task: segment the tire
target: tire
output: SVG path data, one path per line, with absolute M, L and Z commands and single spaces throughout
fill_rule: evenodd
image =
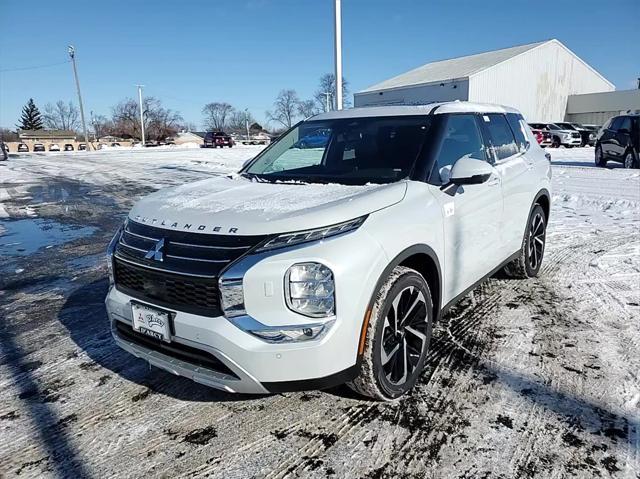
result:
M 540 205 L 536 204 L 533 209 L 528 220 L 519 255 L 517 258 L 505 266 L 504 271 L 506 275 L 512 278 L 523 279 L 531 278 L 537 276 L 542 264 L 546 242 L 546 235 L 547 219 L 544 210 Z
M 555 136 L 554 135 L 552 142 L 551 147 L 555 148 L 559 148 L 561 145 L 561 143 L 559 137 Z
M 607 161 L 603 153 L 601 145 L 597 145 L 595 151 L 595 162 L 596 166 L 601 167 L 606 167 L 607 163 Z
M 359 394 L 378 400 L 388 401 L 398 398 L 408 392 L 415 384 L 423 369 L 431 338 L 433 317 L 433 305 L 429 288 L 423 276 L 413 269 L 397 266 L 391 273 L 378 292 L 366 328 L 365 342 L 360 374 L 347 385 Z
M 625 168 L 629 169 L 638 167 L 638 160 L 632 149 L 628 150 L 628 151 L 625 156 L 624 163 L 623 163 Z

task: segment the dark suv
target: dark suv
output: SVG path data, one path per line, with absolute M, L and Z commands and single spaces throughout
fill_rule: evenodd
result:
M 223 148 L 225 146 L 232 147 L 234 143 L 232 138 L 227 134 L 223 132 L 217 131 L 219 132 L 208 132 L 205 134 L 203 147 L 207 148 L 212 147 L 214 148 L 219 147 Z
M 640 167 L 639 159 L 640 149 L 640 114 L 627 114 L 610 118 L 598 133 L 596 139 L 595 158 L 596 166 L 605 167 L 608 160 L 622 162 L 626 168 L 636 168 Z

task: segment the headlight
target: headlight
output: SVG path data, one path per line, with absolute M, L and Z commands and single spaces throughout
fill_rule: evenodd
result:
M 125 226 L 126 221 L 117 231 L 111 240 L 107 248 L 107 263 L 110 285 L 114 285 L 113 259 L 113 256 Z
M 287 306 L 294 312 L 311 317 L 329 317 L 335 315 L 335 291 L 333 272 L 326 266 L 319 263 L 302 263 L 291 266 L 285 276 L 285 294 Z
M 595 139 L 595 134 L 591 133 L 590 135 L 589 133 L 589 139 L 591 140 Z
M 297 232 L 282 234 L 271 239 L 257 249 L 257 252 L 295 245 L 299 244 L 323 239 L 352 231 L 360 227 L 367 218 L 366 215 L 356 219 L 330 226 Z

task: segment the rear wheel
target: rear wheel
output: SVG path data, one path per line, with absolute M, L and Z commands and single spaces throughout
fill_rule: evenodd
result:
M 366 326 L 364 348 L 360 375 L 348 384 L 353 390 L 365 396 L 381 400 L 390 400 L 400 397 L 414 386 L 422 371 L 429 346 L 432 328 L 433 305 L 429 288 L 423 276 L 413 269 L 399 266 L 394 269 L 378 292 Z
M 603 154 L 602 147 L 599 145 L 597 145 L 595 151 L 595 162 L 598 167 L 606 167 L 607 161 Z
M 629 150 L 625 156 L 624 163 L 624 167 L 628 169 L 635 168 L 638 166 L 638 162 L 634 154 L 633 150 Z
M 530 215 L 518 258 L 505 266 L 504 270 L 507 275 L 513 278 L 525 279 L 537 276 L 542 264 L 546 242 L 546 225 L 547 219 L 544 211 L 540 205 L 535 205 Z

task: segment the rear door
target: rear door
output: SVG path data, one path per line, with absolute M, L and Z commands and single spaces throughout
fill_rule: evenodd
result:
M 624 117 L 620 117 L 621 121 L 616 129 L 612 142 L 612 150 L 616 153 L 613 155 L 622 161 L 626 151 L 631 142 L 631 132 L 633 127 L 632 122 L 632 118 L 628 116 Z
M 448 184 L 452 166 L 459 159 L 465 156 L 481 161 L 488 161 L 487 151 L 483 141 L 476 114 L 450 114 L 446 120 L 446 125 L 429 183 L 442 187 L 434 192 L 442 209 L 444 242 L 444 302 L 448 302 L 460 294 L 491 271 L 497 260 L 498 239 L 501 226 L 503 205 L 500 174 L 497 169 L 488 180 L 481 184 L 457 186 Z
M 528 147 L 528 135 L 524 129 L 524 122 L 519 114 L 509 113 L 505 114 L 492 114 L 482 115 L 483 128 L 490 144 L 490 149 L 494 162 L 494 166 L 499 172 L 502 179 L 502 189 L 504 204 L 503 225 L 499 232 L 500 241 L 495 245 L 500 247 L 500 254 L 495 264 L 500 263 L 520 248 L 524 229 L 530 209 L 531 193 L 530 188 L 533 163 L 529 157 L 523 154 Z
M 603 134 L 601 138 L 601 147 L 604 155 L 608 157 L 616 159 L 617 157 L 617 149 L 615 145 L 617 129 L 619 128 L 622 122 L 622 117 L 613 117 L 604 128 Z

